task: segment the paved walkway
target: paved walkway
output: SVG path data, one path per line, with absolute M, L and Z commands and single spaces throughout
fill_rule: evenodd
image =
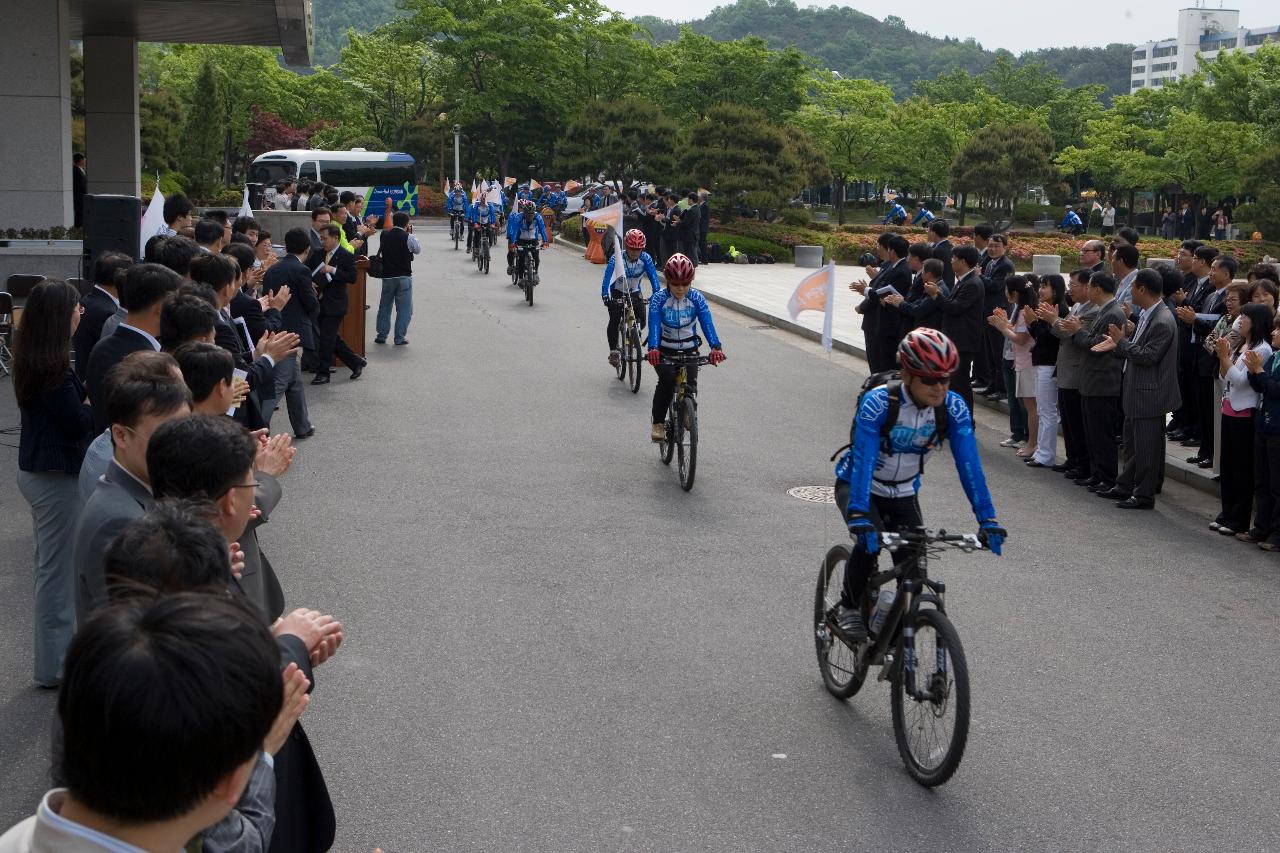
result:
M 821 338 L 824 315 L 813 311 L 803 312 L 793 321 L 786 306 L 796 286 L 811 270 L 787 263 L 769 265 L 705 264 L 698 267 L 696 285 L 710 300 L 746 314 L 768 324 L 817 340 Z M 841 266 L 836 269 L 835 307 L 832 334 L 834 348 L 865 358 L 865 349 L 860 316 L 854 311 L 863 298 L 847 288 L 850 283 L 867 279 L 860 267 Z M 1166 456 L 1166 477 L 1183 482 L 1216 495 L 1219 487 L 1210 473 L 1184 461 L 1192 451 L 1172 443 Z M 1008 406 L 1003 402 L 992 402 L 979 397 L 976 403 L 1007 414 Z

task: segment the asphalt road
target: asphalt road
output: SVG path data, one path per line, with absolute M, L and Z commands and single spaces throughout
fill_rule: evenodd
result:
M 424 228 L 409 347 L 373 347 L 365 379 L 308 390 L 318 434 L 304 445 L 285 481 L 286 498 L 262 536 L 292 602 L 332 610 L 348 627 L 343 651 L 322 668 L 306 722 L 338 809 L 340 851 L 383 851 L 1264 850 L 1277 848 L 1278 683 L 1280 560 L 1206 530 L 1214 501 L 1173 483 L 1155 513 L 1122 513 L 1053 474 L 1029 470 L 998 446 L 999 418 L 983 412 L 978 432 L 996 505 L 1012 536 L 1004 557 L 951 554 L 931 568 L 949 584 L 948 609 L 964 641 L 973 680 L 973 723 L 965 761 L 947 786 L 927 792 L 907 777 L 894 746 L 886 684 L 871 684 L 846 704 L 825 693 L 815 664 L 809 619 L 815 572 L 825 549 L 844 538 L 834 507 L 789 498 L 790 486 L 831 484 L 830 453 L 844 442 L 863 364 L 714 308 L 729 361 L 704 373 L 700 391 L 701 443 L 697 486 L 686 495 L 647 439 L 652 373 L 633 397 L 605 364 L 599 270 L 563 247 L 547 252 L 533 308 L 500 272 L 481 277 L 436 229 Z M 30 814 L 42 790 L 52 696 L 30 686 L 30 521 L 10 472 L 0 476 L 0 824 Z M 931 464 L 923 504 L 931 525 L 970 530 L 974 524 L 946 452 Z M 17 425 L 10 391 L 0 392 L 0 428 Z M 0 446 L 0 465 L 12 472 L 17 452 Z

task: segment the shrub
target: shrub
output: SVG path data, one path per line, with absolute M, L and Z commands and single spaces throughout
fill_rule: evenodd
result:
M 715 243 L 720 245 L 727 255 L 728 250 L 731 245 L 741 252 L 752 254 L 758 254 L 767 253 L 780 262 L 793 260 L 794 254 L 791 249 L 781 244 L 764 239 L 738 234 L 719 232 L 709 232 L 707 237 L 708 243 Z
M 580 216 L 575 215 L 565 219 L 562 224 L 562 232 L 565 237 L 575 242 L 583 243 L 582 221 Z
M 1029 202 L 1015 204 L 1013 211 L 1013 221 L 1030 224 L 1042 219 L 1055 219 L 1055 209 L 1047 206 Z
M 810 212 L 803 208 L 787 208 L 782 211 L 780 218 L 784 224 L 796 226 L 803 226 L 811 224 L 812 218 Z

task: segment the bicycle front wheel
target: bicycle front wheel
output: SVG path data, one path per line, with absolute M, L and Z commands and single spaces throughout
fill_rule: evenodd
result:
M 676 445 L 678 441 L 678 422 L 674 415 L 674 405 L 668 409 L 668 414 L 665 424 L 666 436 L 663 442 L 659 444 L 660 458 L 664 465 L 669 465 L 674 457 Z
M 455 221 L 452 233 L 455 251 L 458 250 L 461 234 L 461 225 Z
M 523 279 L 526 300 L 528 305 L 532 307 L 533 301 L 533 293 L 534 285 L 531 274 L 526 269 Z
M 908 644 L 904 644 L 892 685 L 891 708 L 896 744 L 909 773 L 922 786 L 933 787 L 945 783 L 959 766 L 966 745 L 969 725 L 970 699 L 967 664 L 957 631 L 944 614 L 934 609 L 920 609 L 911 621 L 915 633 Z
M 844 642 L 834 628 L 834 618 L 831 614 L 840 602 L 846 568 L 851 556 L 851 548 L 839 544 L 829 550 L 820 567 L 814 604 L 813 623 L 818 664 L 823 681 L 828 691 L 837 698 L 846 699 L 857 693 L 865 680 L 866 667 L 860 663 L 858 651 Z
M 629 374 L 631 391 L 637 393 L 641 385 L 643 358 L 639 340 L 638 332 L 635 326 L 632 326 L 627 336 L 624 354 Z
M 698 433 L 696 402 L 692 397 L 686 397 L 680 407 L 681 426 L 678 437 L 677 446 L 679 479 L 682 489 L 687 492 L 693 488 L 696 468 Z

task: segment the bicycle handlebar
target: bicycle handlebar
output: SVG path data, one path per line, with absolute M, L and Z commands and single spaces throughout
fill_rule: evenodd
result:
M 696 354 L 691 356 L 686 355 L 672 356 L 662 353 L 659 363 L 673 365 L 708 365 L 710 362 L 709 356 Z
M 977 534 L 949 534 L 943 529 L 939 529 L 936 534 L 926 530 L 880 533 L 880 539 L 883 547 L 891 551 L 904 546 L 920 544 L 931 545 L 943 545 L 957 548 L 967 553 L 986 549 Z

